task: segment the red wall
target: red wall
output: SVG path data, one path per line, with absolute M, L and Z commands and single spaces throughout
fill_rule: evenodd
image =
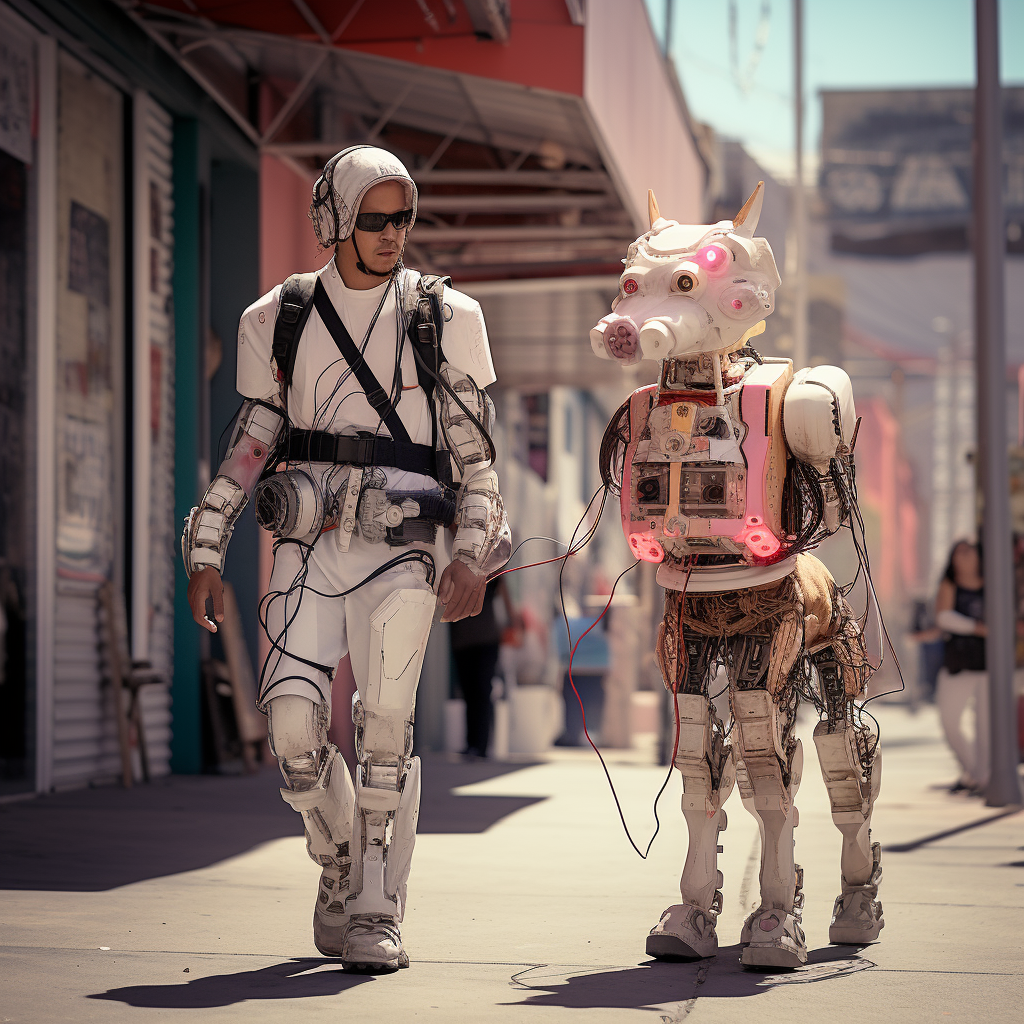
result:
M 328 253 L 321 253 L 308 214 L 313 183 L 304 180 L 286 164 L 271 156 L 262 156 L 260 163 L 260 290 L 265 293 L 294 273 L 312 271 L 326 264 L 330 257 Z
M 506 44 L 479 40 L 466 34 L 436 35 L 421 27 L 419 40 L 359 42 L 360 18 L 355 19 L 339 44 L 341 48 L 350 49 L 423 65 L 582 96 L 584 60 L 584 28 L 571 23 L 564 0 L 513 0 L 510 37 Z

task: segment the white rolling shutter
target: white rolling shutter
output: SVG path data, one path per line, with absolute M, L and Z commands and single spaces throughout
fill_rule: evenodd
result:
M 136 278 L 134 483 L 135 531 L 132 649 L 134 657 L 147 660 L 169 681 L 173 672 L 173 621 L 174 573 L 179 566 L 174 508 L 174 343 L 172 305 L 173 207 L 172 182 L 172 117 L 145 93 L 135 93 Z M 171 710 L 169 688 L 144 686 L 140 696 L 151 773 L 156 777 L 170 772 Z
M 53 407 L 56 466 L 55 549 L 56 571 L 53 627 L 52 754 L 50 784 L 63 788 L 116 779 L 121 770 L 112 688 L 101 660 L 98 590 L 104 580 L 119 572 L 118 539 L 122 534 L 123 339 L 124 265 L 123 94 L 63 51 L 58 59 L 56 234 L 56 393 Z

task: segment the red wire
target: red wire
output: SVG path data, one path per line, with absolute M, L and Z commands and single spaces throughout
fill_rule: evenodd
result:
M 502 569 L 489 578 L 488 576 L 488 583 L 507 573 L 527 568 L 539 566 L 558 561 L 563 561 L 575 554 L 577 551 L 569 551 L 564 554 L 544 560 L 513 567 Z

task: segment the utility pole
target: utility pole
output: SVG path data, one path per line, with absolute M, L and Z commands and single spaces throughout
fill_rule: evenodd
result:
M 795 246 L 796 250 L 792 333 L 794 342 L 793 355 L 795 369 L 799 369 L 809 364 L 807 309 L 806 246 L 807 239 L 803 160 L 804 96 L 803 75 L 803 0 L 793 0 L 794 64 L 795 175 L 793 190 L 793 207 Z
M 986 805 L 998 807 L 1023 804 L 1018 768 L 1017 717 L 1013 687 L 1015 627 L 1014 581 L 1009 503 L 1004 284 L 1005 238 L 1003 203 L 1002 104 L 999 71 L 998 0 L 975 0 L 977 62 L 974 119 L 974 178 L 973 217 L 975 336 L 977 368 L 978 458 L 984 498 L 984 574 L 987 634 L 986 651 L 989 692 L 991 773 L 986 792 Z

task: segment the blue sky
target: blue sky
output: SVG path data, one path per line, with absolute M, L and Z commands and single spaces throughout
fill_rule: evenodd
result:
M 975 70 L 974 43 L 974 3 L 970 0 L 804 0 L 805 94 L 806 98 L 805 151 L 810 158 L 809 175 L 815 166 L 821 118 L 817 91 L 824 88 L 869 88 L 973 85 Z M 727 136 L 740 139 L 772 174 L 791 175 L 793 136 L 792 91 L 792 0 L 770 0 L 767 41 L 746 92 L 737 85 L 730 60 L 729 0 L 674 0 L 672 51 L 692 114 Z M 1024 85 L 1024 0 L 1000 0 L 1002 82 Z M 765 0 L 736 0 L 738 65 L 742 72 L 748 65 Z M 657 36 L 663 38 L 665 0 L 645 0 Z

